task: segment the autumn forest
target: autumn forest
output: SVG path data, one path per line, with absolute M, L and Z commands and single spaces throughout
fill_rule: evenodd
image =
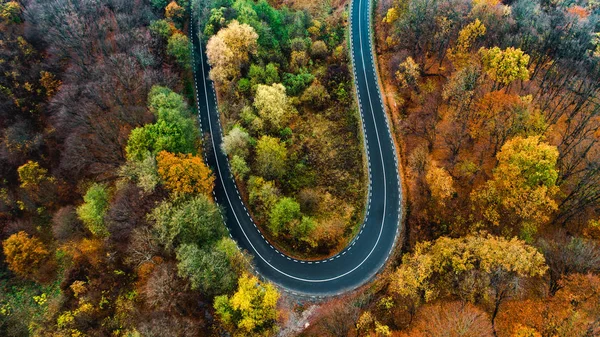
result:
M 221 147 L 240 195 L 263 238 L 287 257 L 304 261 L 326 261 L 347 247 L 362 229 L 370 187 L 363 125 L 355 85 L 349 32 L 351 0 L 265 0 L 0 0 L 0 336 L 398 336 L 591 337 L 600 335 L 600 49 L 600 2 L 593 0 L 377 0 L 372 2 L 372 30 L 376 70 L 397 156 L 402 194 L 400 234 L 389 259 L 377 276 L 358 288 L 317 299 L 288 291 L 256 270 L 256 255 L 239 247 L 228 228 L 225 209 L 213 196 L 219 176 L 206 157 L 212 138 L 200 128 L 193 41 L 202 41 L 215 90 L 223 136 Z

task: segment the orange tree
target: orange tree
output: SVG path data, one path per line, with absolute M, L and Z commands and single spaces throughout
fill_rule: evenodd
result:
M 200 157 L 195 156 L 188 154 L 173 154 L 166 151 L 161 151 L 157 157 L 158 172 L 166 187 L 173 193 L 178 195 L 195 194 L 200 193 L 210 197 L 214 186 L 214 177 L 209 167 L 207 167 Z
M 32 278 L 43 264 L 47 261 L 49 254 L 42 241 L 35 237 L 30 236 L 23 231 L 10 235 L 2 244 L 3 248 L 3 252 L 6 258 L 6 261 L 11 271 L 24 278 Z

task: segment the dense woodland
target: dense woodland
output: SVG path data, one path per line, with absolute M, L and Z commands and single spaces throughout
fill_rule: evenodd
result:
M 365 186 L 362 148 L 347 53 L 347 2 L 277 1 L 117 0 L 95 1 L 67 0 L 0 0 L 0 336 L 504 336 L 600 336 L 600 110 L 597 100 L 600 80 L 600 6 L 594 1 L 555 0 L 379 0 L 374 15 L 379 70 L 401 160 L 405 202 L 404 243 L 378 279 L 349 294 L 316 303 L 289 297 L 251 272 L 252 259 L 228 238 L 220 209 L 211 198 L 214 176 L 201 157 L 204 139 L 196 123 L 188 24 L 192 17 L 201 27 L 218 92 L 225 137 L 223 148 L 253 214 L 274 242 L 292 253 L 305 256 L 327 255 L 343 245 L 361 221 Z
M 0 269 L 0 336 L 203 336 L 231 332 L 237 335 L 264 334 L 274 329 L 279 291 L 249 273 L 252 261 L 227 237 L 221 210 L 212 199 L 214 176 L 198 154 L 202 145 L 193 107 L 189 40 L 184 33 L 188 4 L 162 1 L 42 1 L 0 2 L 0 132 L 0 231 L 2 250 Z
M 420 336 L 600 336 L 600 153 L 599 56 L 600 8 L 597 1 L 402 0 L 380 1 L 374 14 L 379 68 L 402 163 L 406 209 L 404 254 L 380 281 L 358 294 L 322 306 L 317 324 L 305 335 L 327 335 Z M 352 325 L 339 317 L 354 317 Z
M 224 133 L 223 148 L 230 158 L 230 166 L 257 223 L 285 251 L 298 256 L 313 257 L 332 254 L 345 246 L 362 223 L 365 206 L 365 175 L 361 134 L 349 66 L 346 20 L 347 14 L 342 3 L 335 7 L 330 3 L 315 4 L 305 9 L 290 9 L 285 3 L 275 9 L 265 0 L 210 1 L 210 7 L 203 6 L 203 1 L 196 1 L 194 7 L 199 26 L 204 28 L 199 36 L 207 42 L 206 50 L 211 69 L 210 77 L 216 84 Z

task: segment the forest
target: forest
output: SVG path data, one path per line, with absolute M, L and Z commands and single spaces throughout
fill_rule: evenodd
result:
M 102 0 L 0 0 L 0 336 L 399 336 L 590 337 L 600 335 L 600 105 L 600 3 L 591 0 L 380 0 L 373 3 L 374 40 L 382 92 L 398 151 L 404 201 L 402 241 L 381 273 L 371 282 L 346 294 L 315 301 L 293 296 L 253 272 L 253 258 L 228 237 L 221 208 L 212 197 L 216 177 L 202 157 L 206 139 L 198 127 L 190 40 L 199 37 L 205 42 L 225 136 L 223 146 L 243 198 L 264 234 L 283 252 L 299 258 L 314 259 L 333 255 L 350 241 L 363 220 L 367 182 L 359 118 L 349 56 L 348 19 L 350 1 L 267 0 Z M 199 28 L 199 36 L 189 36 L 191 21 Z
M 304 335 L 320 336 L 324 330 L 329 336 L 600 336 L 600 183 L 600 106 L 597 99 L 599 93 L 600 7 L 596 1 L 466 0 L 381 0 L 374 10 L 379 73 L 402 164 L 406 208 L 404 245 L 393 266 L 388 266 L 387 273 L 366 290 L 322 306 L 319 319 Z
M 230 331 L 242 335 L 274 331 L 279 293 L 273 285 L 261 282 L 250 273 L 252 261 L 226 234 L 221 209 L 212 199 L 214 176 L 201 157 L 202 139 L 194 114 L 189 37 L 185 35 L 189 5 L 185 2 L 108 0 L 102 1 L 1 1 L 0 6 L 0 105 L 0 172 L 0 228 L 2 247 L 0 270 L 0 336 L 185 336 L 216 335 Z
M 206 51 L 211 69 L 210 75 L 217 89 L 221 121 L 224 129 L 223 149 L 229 157 L 231 169 L 254 218 L 273 243 L 289 254 L 307 258 L 328 256 L 344 247 L 355 234 L 363 219 L 366 198 L 362 140 L 349 66 L 346 20 L 347 13 L 342 6 L 335 7 L 327 3 L 303 9 L 274 8 L 265 0 L 211 1 L 208 7 L 201 1 L 193 1 L 201 38 L 207 41 Z

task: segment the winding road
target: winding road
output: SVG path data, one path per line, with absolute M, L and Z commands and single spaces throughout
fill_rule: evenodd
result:
M 196 34 L 194 25 L 189 26 L 193 42 L 193 58 L 198 110 L 202 133 L 210 135 L 206 158 L 216 176 L 214 193 L 216 200 L 224 209 L 230 236 L 238 243 L 239 247 L 248 251 L 254 258 L 256 270 L 260 275 L 292 293 L 317 297 L 339 294 L 354 289 L 368 281 L 382 268 L 392 252 L 399 233 L 401 213 L 401 192 L 396 153 L 389 126 L 383 106 L 374 64 L 370 22 L 371 0 L 352 0 L 350 26 L 352 59 L 355 84 L 360 108 L 369 175 L 369 189 L 367 207 L 364 221 L 358 234 L 344 250 L 330 258 L 318 261 L 301 261 L 287 256 L 269 244 L 254 223 L 241 198 L 229 168 L 227 157 L 221 150 L 222 132 L 213 84 L 208 75 L 209 69 L 201 42 Z

